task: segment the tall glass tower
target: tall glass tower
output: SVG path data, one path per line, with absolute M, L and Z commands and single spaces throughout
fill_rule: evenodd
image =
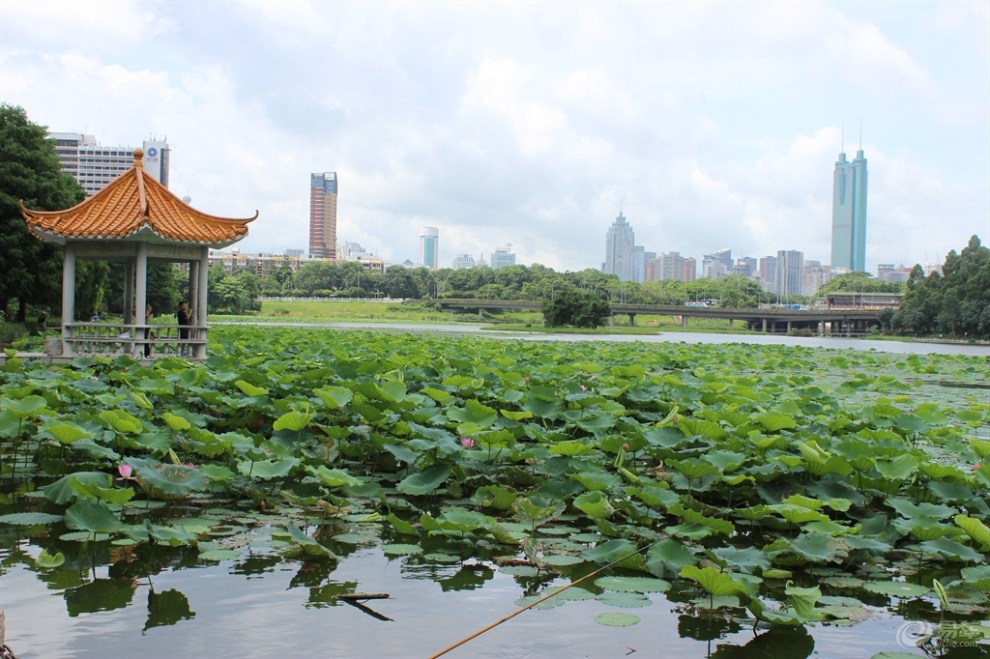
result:
M 634 231 L 621 211 L 607 232 L 606 237 L 606 245 L 605 274 L 616 274 L 620 281 L 630 281 L 634 279 L 634 257 L 633 253 L 635 244 Z
M 844 269 L 851 272 L 866 272 L 865 251 L 867 212 L 867 161 L 864 156 L 863 149 L 859 149 L 854 160 L 850 162 L 846 160 L 846 154 L 841 151 L 834 172 L 832 234 L 831 265 L 833 269 Z
M 427 268 L 434 270 L 438 269 L 439 230 L 434 227 L 424 227 L 421 232 L 420 239 L 421 265 Z

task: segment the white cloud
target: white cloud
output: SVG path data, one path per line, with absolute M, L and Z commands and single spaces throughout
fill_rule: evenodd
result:
M 477 256 L 512 242 L 521 261 L 572 269 L 600 266 L 606 229 L 621 207 L 647 249 L 696 256 L 728 245 L 736 256 L 773 254 L 779 249 L 801 249 L 809 258 L 828 259 L 832 171 L 846 124 L 846 151 L 854 151 L 860 118 L 871 169 L 867 263 L 923 260 L 934 241 L 925 232 L 938 217 L 938 239 L 959 250 L 973 232 L 986 236 L 990 214 L 990 143 L 986 5 L 979 3 L 895 6 L 809 3 L 676 3 L 543 5 L 274 3 L 72 3 L 6 2 L 0 8 L 0 95 L 52 129 L 91 133 L 107 144 L 138 144 L 147 136 L 167 137 L 172 147 L 172 188 L 206 212 L 237 217 L 262 211 L 242 249 L 276 251 L 307 246 L 309 173 L 338 171 L 340 235 L 396 262 L 417 258 L 419 229 L 427 225 L 440 227 L 441 264 L 464 252 Z

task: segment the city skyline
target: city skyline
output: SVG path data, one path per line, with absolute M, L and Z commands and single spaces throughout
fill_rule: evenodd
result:
M 0 6 L 0 85 L 3 101 L 23 107 L 35 123 L 97 136 L 102 144 L 138 144 L 150 135 L 166 135 L 171 149 L 169 188 L 216 215 L 235 214 L 246 206 L 263 211 L 243 250 L 277 252 L 306 246 L 308 208 L 299 181 L 329 166 L 347 182 L 339 201 L 337 233 L 393 263 L 416 258 L 420 227 L 440 227 L 445 254 L 479 254 L 512 239 L 519 263 L 541 263 L 562 271 L 601 267 L 601 234 L 619 207 L 635 226 L 637 241 L 660 254 L 674 251 L 697 258 L 723 247 L 755 258 L 793 247 L 823 264 L 831 261 L 831 171 L 842 144 L 842 125 L 861 122 L 871 171 L 866 271 L 883 264 L 932 263 L 963 247 L 973 234 L 990 244 L 990 7 L 985 3 L 653 3 L 637 5 L 581 4 L 564 13 L 548 5 L 439 5 L 426 14 L 420 5 L 331 5 L 319 3 L 146 3 L 32 2 L 10 1 Z

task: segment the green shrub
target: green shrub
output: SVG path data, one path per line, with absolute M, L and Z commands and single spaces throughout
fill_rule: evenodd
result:
M 0 347 L 4 347 L 11 346 L 14 342 L 24 338 L 29 333 L 24 324 L 2 321 L 0 321 Z

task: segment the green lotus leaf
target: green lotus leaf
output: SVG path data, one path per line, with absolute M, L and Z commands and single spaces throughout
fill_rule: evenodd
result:
M 511 510 L 519 495 L 504 487 L 497 485 L 487 485 L 478 488 L 472 498 L 472 502 L 479 506 L 499 510 Z
M 165 412 L 161 417 L 172 431 L 182 431 L 190 429 L 192 426 L 188 420 L 170 412 Z
M 381 546 L 382 552 L 387 556 L 401 556 L 421 554 L 423 553 L 423 549 L 418 545 L 396 543 L 398 544 L 386 544 Z
M 273 429 L 277 431 L 285 430 L 298 432 L 306 428 L 314 417 L 312 413 L 295 410 L 290 410 L 277 418 L 273 424 Z
M 614 513 L 614 509 L 605 495 L 600 491 L 589 491 L 575 498 L 572 504 L 593 518 L 600 519 L 609 517 Z
M 0 399 L 0 406 L 6 411 L 19 419 L 32 418 L 40 415 L 47 407 L 47 400 L 41 396 L 31 394 L 18 399 L 4 398 Z
M 940 556 L 948 560 L 960 562 L 977 563 L 985 560 L 984 554 L 970 547 L 945 537 L 941 537 L 922 542 L 918 545 L 918 549 L 924 554 L 929 555 Z
M 789 543 L 789 549 L 809 562 L 830 562 L 842 557 L 842 546 L 840 542 L 828 535 L 815 532 L 805 532 Z
M 990 592 L 990 565 L 982 565 L 978 566 L 963 568 L 960 572 L 962 578 L 965 583 L 984 592 Z
M 107 409 L 97 415 L 102 420 L 108 425 L 118 432 L 128 434 L 135 434 L 143 432 L 143 426 L 140 420 L 127 412 L 120 409 Z
M 132 460 L 135 468 L 134 474 L 142 490 L 150 497 L 171 500 L 187 497 L 194 492 L 203 491 L 209 486 L 209 479 L 197 468 L 188 466 Z
M 695 479 L 715 475 L 719 473 L 719 468 L 713 464 L 704 460 L 696 458 L 688 458 L 683 460 L 670 459 L 666 461 L 666 464 L 672 467 L 689 479 Z
M 670 582 L 660 579 L 648 577 L 639 577 L 605 576 L 595 580 L 595 585 L 603 589 L 627 593 L 645 593 L 656 592 L 660 593 L 668 591 L 671 586 Z
M 750 597 L 750 589 L 743 583 L 735 579 L 728 573 L 720 571 L 716 567 L 708 566 L 702 569 L 694 565 L 686 565 L 681 569 L 680 576 L 696 582 L 709 594 L 715 596 L 728 596 L 737 595 Z
M 785 414 L 767 412 L 756 416 L 755 419 L 766 431 L 775 432 L 786 429 L 793 429 L 797 428 L 797 421 L 793 418 Z
M 682 568 L 686 565 L 694 563 L 697 559 L 693 551 L 675 538 L 667 538 L 649 548 L 646 554 L 646 566 L 650 573 L 658 576 L 679 575 Z
M 620 612 L 608 612 L 599 614 L 594 619 L 596 623 L 608 626 L 617 626 L 622 627 L 634 625 L 640 623 L 640 618 L 634 615 Z
M 356 487 L 362 485 L 363 481 L 353 476 L 341 469 L 330 469 L 322 465 L 315 468 L 311 466 L 307 466 L 307 471 L 318 478 L 325 485 L 329 487 Z
M 153 404 L 143 392 L 137 391 L 131 391 L 129 395 L 138 407 L 145 410 L 150 410 L 154 408 Z
M 335 386 L 330 386 L 312 391 L 319 397 L 326 407 L 333 409 L 340 409 L 345 407 L 353 398 L 353 392 L 349 389 L 345 387 Z
M 711 550 L 711 554 L 715 556 L 723 566 L 730 566 L 748 572 L 761 572 L 767 570 L 770 566 L 770 560 L 760 549 L 754 548 L 718 547 Z
M 243 475 L 267 481 L 273 479 L 286 477 L 295 467 L 301 463 L 300 458 L 284 458 L 280 460 L 240 461 L 237 466 L 238 472 Z
M 960 513 L 953 518 L 957 526 L 963 529 L 970 537 L 984 547 L 990 546 L 990 528 L 980 520 Z
M 110 474 L 103 472 L 74 472 L 42 488 L 42 492 L 47 499 L 59 505 L 65 505 L 80 497 L 91 498 L 96 498 L 95 491 L 101 488 L 105 489 L 112 485 L 113 479 Z
M 588 561 L 603 564 L 607 564 L 619 561 L 618 566 L 640 570 L 644 569 L 644 562 L 642 556 L 637 553 L 637 544 L 627 539 L 611 539 L 595 547 L 582 552 L 581 557 Z
M 785 588 L 785 593 L 789 607 L 795 611 L 801 618 L 807 621 L 813 621 L 820 620 L 822 616 L 821 612 L 816 610 L 815 606 L 822 596 L 820 589 L 816 586 L 803 588 L 794 586 L 792 582 L 788 581 Z
M 94 533 L 112 533 L 122 530 L 124 526 L 111 509 L 101 502 L 87 500 L 79 500 L 66 510 L 64 520 L 67 528 Z
M 386 518 L 392 526 L 395 531 L 403 535 L 407 535 L 418 536 L 419 534 L 415 526 L 412 524 L 398 517 L 393 513 L 389 513 Z
M 214 549 L 207 551 L 201 551 L 198 555 L 199 559 L 203 561 L 218 562 L 226 560 L 235 560 L 240 558 L 241 552 L 235 549 Z
M 465 408 L 459 408 L 451 407 L 446 413 L 447 417 L 452 420 L 463 423 L 468 422 L 473 423 L 482 428 L 486 428 L 492 425 L 498 419 L 498 414 L 495 409 L 487 406 L 474 399 L 465 400 Z
M 432 492 L 444 482 L 450 476 L 450 467 L 443 465 L 435 465 L 422 471 L 409 475 L 397 484 L 396 489 L 399 493 L 415 496 L 420 496 L 428 494 Z
M 41 525 L 47 525 L 62 521 L 64 516 L 40 512 L 21 512 L 19 513 L 11 513 L 0 515 L 0 524 L 5 524 L 22 526 Z
M 287 526 L 289 537 L 295 545 L 301 548 L 308 555 L 336 558 L 332 551 L 331 551 L 316 540 L 302 531 L 296 524 L 290 522 Z
M 865 585 L 864 589 L 870 592 L 904 598 L 914 598 L 923 596 L 932 590 L 928 587 L 907 582 L 895 581 L 884 581 L 882 582 L 870 582 Z
M 579 564 L 585 562 L 582 558 L 571 555 L 555 555 L 551 554 L 544 557 L 541 562 L 546 565 L 554 567 L 567 567 Z
M 234 385 L 245 395 L 251 397 L 258 397 L 267 395 L 269 391 L 265 388 L 256 386 L 243 380 L 239 379 L 234 382 Z
M 446 391 L 441 390 L 431 387 L 425 387 L 420 391 L 441 405 L 446 406 L 451 404 L 455 400 L 455 396 Z
M 438 523 L 442 529 L 454 531 L 475 531 L 481 529 L 490 529 L 494 527 L 496 523 L 495 519 L 482 513 L 459 507 L 445 509 L 437 519 Z
M 80 440 L 85 439 L 92 438 L 93 434 L 73 422 L 60 421 L 53 423 L 47 423 L 42 426 L 42 430 L 48 433 L 57 441 L 62 444 L 72 444 Z
M 59 567 L 65 563 L 65 556 L 62 552 L 58 552 L 54 555 L 43 549 L 35 560 L 35 563 L 40 567 L 44 569 L 49 569 Z
M 891 460 L 877 460 L 875 463 L 876 470 L 884 477 L 891 480 L 905 480 L 917 470 L 920 461 L 916 456 L 909 454 L 903 454 Z
M 572 456 L 592 454 L 596 452 L 594 447 L 581 440 L 566 440 L 568 441 L 559 442 L 550 447 L 549 451 L 551 455 Z
M 596 598 L 602 604 L 619 608 L 640 608 L 652 605 L 652 600 L 641 594 L 633 592 L 627 592 L 605 591 Z

